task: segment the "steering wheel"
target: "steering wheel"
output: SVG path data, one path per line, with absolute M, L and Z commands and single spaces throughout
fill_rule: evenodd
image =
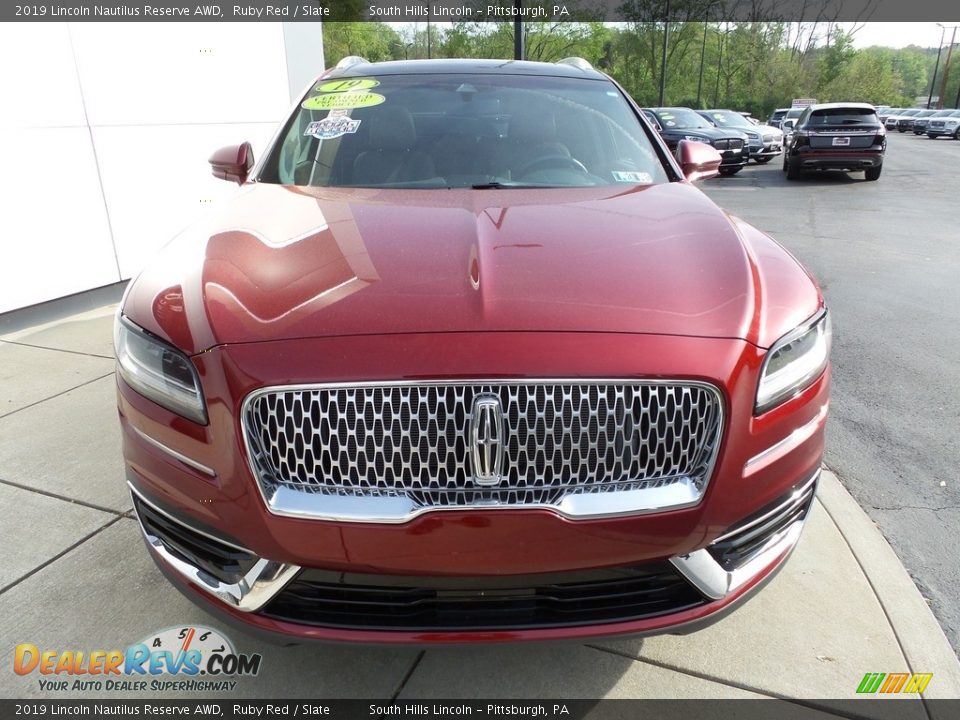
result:
M 579 161 L 574 158 L 567 156 L 558 154 L 554 154 L 540 157 L 521 166 L 516 172 L 517 177 L 523 177 L 528 174 L 538 170 L 542 170 L 550 168 L 563 168 L 575 170 L 586 174 L 590 174 L 588 169 Z

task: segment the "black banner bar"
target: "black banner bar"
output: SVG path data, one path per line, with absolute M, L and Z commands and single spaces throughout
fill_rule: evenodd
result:
M 174 700 L 62 700 L 56 699 L 0 700 L 0 718 L 30 718 L 40 720 L 84 717 L 91 718 L 195 718 L 229 720 L 245 720 L 249 718 L 350 718 L 405 718 L 409 720 L 431 720 L 435 718 L 543 718 L 577 720 L 827 720 L 831 717 L 848 718 L 852 720 L 895 717 L 899 720 L 947 719 L 960 717 L 960 700 L 920 700 L 918 696 L 908 700 L 900 697 L 840 700 L 782 700 L 768 699 L 746 700 L 531 700 L 504 699 L 464 700 L 383 699 L 379 700 L 240 700 L 212 697 L 208 699 Z
M 425 0 L 247 0 L 243 2 L 168 0 L 138 0 L 91 2 L 87 0 L 56 0 L 52 2 L 5 2 L 0 5 L 0 21 L 78 21 L 101 22 L 108 21 L 181 22 L 186 21 L 269 22 L 354 21 L 411 22 L 507 22 L 520 21 L 582 22 L 586 21 L 661 22 L 667 17 L 674 22 L 709 20 L 713 22 L 796 21 L 958 21 L 958 6 L 954 0 L 912 0 L 908 4 L 895 0 L 679 0 L 563 0 Z

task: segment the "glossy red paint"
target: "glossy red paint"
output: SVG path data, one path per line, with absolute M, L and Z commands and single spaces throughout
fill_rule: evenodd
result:
M 775 463 L 747 476 L 743 470 L 749 459 L 817 417 L 828 396 L 829 376 L 825 376 L 795 399 L 757 419 L 752 412 L 762 351 L 741 340 L 598 333 L 451 333 L 306 339 L 221 347 L 194 358 L 207 394 L 210 425 L 203 428 L 157 407 L 121 383 L 119 395 L 126 460 L 140 489 L 172 509 L 228 532 L 236 540 L 263 557 L 314 567 L 398 574 L 493 575 L 559 571 L 627 564 L 685 553 L 704 546 L 737 521 L 782 495 L 820 466 L 823 447 L 822 423 L 809 440 Z M 266 509 L 244 457 L 237 407 L 251 390 L 272 383 L 359 381 L 383 379 L 530 377 L 680 377 L 710 381 L 722 387 L 728 420 L 719 461 L 703 502 L 690 509 L 604 520 L 570 521 L 544 510 L 439 511 L 399 525 L 335 523 L 275 516 Z M 131 432 L 131 425 L 179 452 L 214 469 L 218 476 L 212 481 L 151 447 Z
M 765 234 L 722 211 L 688 181 L 634 187 L 486 190 L 390 190 L 347 188 L 292 188 L 247 181 L 237 196 L 179 237 L 129 288 L 121 310 L 134 322 L 189 354 L 201 380 L 210 424 L 201 426 L 148 401 L 118 377 L 117 395 L 128 478 L 141 494 L 175 514 L 273 561 L 337 571 L 392 575 L 481 576 L 518 575 L 636 565 L 695 552 L 814 474 L 822 459 L 830 370 L 792 399 L 759 416 L 753 415 L 760 370 L 767 348 L 824 306 L 819 288 L 799 262 Z M 284 384 L 485 378 L 682 379 L 710 382 L 722 392 L 725 420 L 718 459 L 704 497 L 693 508 L 576 522 L 544 509 L 433 510 L 402 524 L 342 523 L 279 516 L 269 512 L 248 464 L 239 416 L 244 398 L 261 387 Z M 502 632 L 387 632 L 308 627 L 232 610 L 203 594 L 202 598 L 233 619 L 280 635 L 336 641 L 441 643 L 565 639 L 666 631 L 709 617 L 742 600 L 784 561 L 784 552 L 733 594 L 690 610 L 628 623 Z M 250 156 L 230 147 L 210 159 L 218 173 L 245 180 Z M 680 153 L 689 173 L 707 172 L 714 159 L 696 148 Z M 210 476 L 176 458 L 176 453 L 212 469 Z
M 177 238 L 129 290 L 124 309 L 146 328 L 193 354 L 217 345 L 364 334 L 531 331 L 632 333 L 742 339 L 765 348 L 816 311 L 822 302 L 815 284 L 792 257 L 758 231 L 730 218 L 696 188 L 683 182 L 644 187 L 496 191 L 325 189 L 249 184 L 215 216 Z M 154 304 L 171 288 L 180 288 L 185 312 L 158 314 Z
M 714 148 L 706 143 L 680 140 L 677 147 L 677 157 L 684 176 L 688 181 L 692 182 L 710 178 L 717 176 L 723 159 L 721 154 Z

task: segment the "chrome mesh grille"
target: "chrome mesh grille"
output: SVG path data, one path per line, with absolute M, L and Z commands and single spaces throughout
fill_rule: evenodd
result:
M 575 383 L 538 381 L 477 384 L 386 384 L 339 387 L 320 386 L 270 389 L 253 394 L 244 407 L 243 424 L 252 466 L 268 498 L 280 486 L 301 492 L 354 496 L 404 496 L 422 508 L 485 505 L 553 505 L 568 494 L 644 489 L 683 481 L 705 486 L 718 448 L 722 418 L 721 398 L 714 387 L 692 382 Z M 478 485 L 474 478 L 469 438 L 472 403 L 478 394 L 498 396 L 502 407 L 505 448 L 502 479 L 492 487 Z

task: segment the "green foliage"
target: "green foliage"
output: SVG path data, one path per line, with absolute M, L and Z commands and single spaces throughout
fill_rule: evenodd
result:
M 555 61 L 568 56 L 581 56 L 620 82 L 642 106 L 658 102 L 664 30 L 668 31 L 665 104 L 707 107 L 727 107 L 765 118 L 773 108 L 788 106 L 794 97 L 813 97 L 823 101 L 865 101 L 877 104 L 912 105 L 915 98 L 928 93 L 937 51 L 912 47 L 897 49 L 878 47 L 855 49 L 852 34 L 831 23 L 734 22 L 696 22 L 691 19 L 704 16 L 703 9 L 716 0 L 672 0 L 671 19 L 688 19 L 664 25 L 663 18 L 664 0 L 625 0 L 628 22 L 613 24 L 594 22 L 524 22 L 527 60 Z M 463 22 L 431 26 L 428 39 L 426 22 L 401 24 L 336 22 L 323 24 L 326 64 L 333 65 L 344 55 L 359 54 L 372 61 L 394 59 L 433 57 L 478 57 L 510 59 L 513 55 L 513 23 Z M 945 104 L 952 107 L 960 81 L 960 50 L 954 56 Z M 934 93 L 939 94 L 940 72 Z

